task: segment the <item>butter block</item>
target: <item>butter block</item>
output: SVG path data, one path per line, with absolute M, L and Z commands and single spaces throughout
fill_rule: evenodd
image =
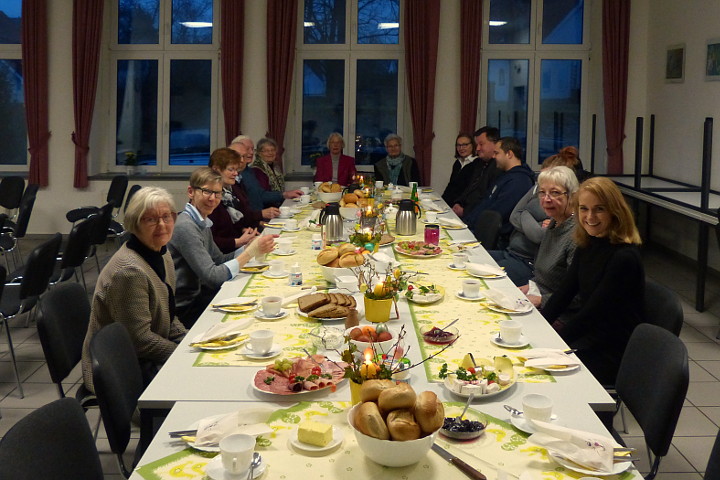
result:
M 323 447 L 329 444 L 333 437 L 332 429 L 332 425 L 322 423 L 310 420 L 306 420 L 299 425 L 298 430 L 298 441 L 319 447 Z

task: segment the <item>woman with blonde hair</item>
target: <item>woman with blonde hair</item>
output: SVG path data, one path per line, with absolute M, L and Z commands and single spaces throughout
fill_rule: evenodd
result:
M 632 213 L 619 190 L 612 180 L 604 177 L 596 177 L 585 181 L 580 186 L 574 210 L 577 224 L 573 234 L 577 247 L 572 263 L 563 281 L 543 310 L 544 315 L 571 347 L 578 349 L 577 354 L 592 373 L 602 384 L 614 384 L 621 358 L 633 329 L 642 321 L 644 297 L 644 272 L 639 250 L 641 240 Z M 563 315 L 562 322 L 557 321 L 577 294 L 580 308 L 575 314 Z

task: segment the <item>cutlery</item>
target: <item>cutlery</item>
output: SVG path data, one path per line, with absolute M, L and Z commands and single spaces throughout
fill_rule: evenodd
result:
M 168 432 L 169 436 L 172 438 L 179 438 L 185 436 L 196 436 L 197 432 L 197 428 L 193 430 L 186 430 L 172 431 Z
M 518 416 L 522 416 L 523 414 L 523 412 L 509 405 L 505 404 L 504 407 L 505 409 L 513 415 Z
M 577 352 L 577 349 L 569 349 L 562 352 L 563 353 L 567 355 L 569 355 Z
M 616 447 L 613 449 L 615 453 L 622 452 L 632 452 L 636 451 L 636 449 L 632 447 Z
M 247 480 L 251 480 L 252 479 L 254 475 L 254 471 L 260 464 L 262 460 L 261 456 L 258 452 L 254 452 L 252 461 L 250 467 L 249 473 L 247 479 Z
M 461 471 L 470 478 L 477 480 L 487 480 L 487 477 L 477 470 L 443 448 L 436 444 L 433 444 L 431 448 L 434 451 L 443 458 Z
M 456 323 L 456 322 L 460 320 L 460 318 L 457 318 L 454 320 L 449 324 L 444 327 L 439 329 L 440 330 L 444 332 L 445 330 L 446 329 L 450 327 Z
M 212 309 L 213 308 L 225 307 L 236 306 L 244 306 L 257 305 L 257 299 L 253 299 L 242 302 L 231 302 L 227 303 L 211 304 Z
M 316 292 L 318 287 L 314 286 L 309 289 L 309 291 L 303 291 L 297 294 L 291 295 L 287 297 L 286 297 L 282 300 L 281 305 L 283 307 L 289 304 L 293 301 L 296 300 L 302 296 L 312 293 Z
M 473 393 L 472 392 L 469 396 L 465 406 L 462 412 L 459 416 L 455 418 L 454 423 L 455 423 L 462 420 L 462 418 L 465 414 L 474 398 L 475 394 Z

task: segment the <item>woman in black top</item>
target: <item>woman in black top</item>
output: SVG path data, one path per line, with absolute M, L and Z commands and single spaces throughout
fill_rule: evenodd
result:
M 602 177 L 588 179 L 581 184 L 575 209 L 577 224 L 574 237 L 578 246 L 572 263 L 563 282 L 544 308 L 543 313 L 570 346 L 578 349 L 577 355 L 602 384 L 614 384 L 620 362 L 630 336 L 636 325 L 642 322 L 644 295 L 644 272 L 638 248 L 641 240 L 631 212 L 618 188 L 611 180 Z M 580 300 L 580 310 L 564 318 L 564 324 L 557 321 L 577 293 Z

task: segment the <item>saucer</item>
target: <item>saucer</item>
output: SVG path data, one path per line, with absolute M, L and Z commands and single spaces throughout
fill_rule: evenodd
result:
M 262 360 L 271 358 L 276 356 L 282 353 L 282 347 L 278 344 L 273 344 L 270 351 L 264 354 L 254 353 L 251 348 L 249 342 L 238 352 L 248 358 L 253 359 Z
M 486 298 L 485 297 L 481 295 L 473 298 L 465 296 L 462 290 L 456 292 L 456 297 L 457 297 L 463 300 L 470 301 L 478 301 L 483 300 Z
M 522 416 L 511 415 L 510 420 L 513 426 L 522 431 L 526 433 L 534 434 L 537 430 L 530 420 Z M 550 420 L 551 423 L 556 423 L 558 416 L 553 414 Z
M 278 274 L 271 273 L 270 271 L 262 272 L 262 276 L 267 278 L 274 279 L 279 279 L 287 277 L 289 274 L 289 272 L 285 271 Z
M 226 471 L 222 463 L 222 455 L 218 455 L 209 461 L 205 467 L 205 474 L 213 480 L 245 480 L 248 475 L 248 469 L 238 474 L 232 474 Z M 261 463 L 253 470 L 253 479 L 260 477 L 264 472 L 267 466 L 261 456 Z
M 280 313 L 274 316 L 268 316 L 266 315 L 260 310 L 257 311 L 254 316 L 259 319 L 264 320 L 276 320 L 281 319 L 288 315 L 288 314 L 287 310 L 283 309 L 281 309 Z
M 465 267 L 458 267 L 453 264 L 455 263 L 449 263 L 447 266 L 449 269 L 457 271 L 463 271 L 467 268 Z
M 297 251 L 296 249 L 292 249 L 289 251 L 285 252 L 281 252 L 278 250 L 273 251 L 273 254 L 280 256 L 289 256 L 293 255 L 298 252 Z
M 284 215 L 280 214 L 277 218 L 282 219 L 288 219 L 293 217 L 295 215 L 292 213 L 288 215 Z
M 297 228 L 291 229 L 287 228 L 283 228 L 283 231 L 286 232 L 297 232 L 301 230 L 298 226 Z
M 332 427 L 333 436 L 332 440 L 327 445 L 323 447 L 312 445 L 299 441 L 297 429 L 292 432 L 289 441 L 292 446 L 299 450 L 315 453 L 323 453 L 328 452 L 336 448 L 343 442 L 344 436 L 342 429 L 337 426 Z
M 525 336 L 521 334 L 520 339 L 517 343 L 509 343 L 504 341 L 497 333 L 493 333 L 491 337 L 491 342 L 498 346 L 505 348 L 509 348 L 513 349 L 518 348 L 522 348 L 530 344 Z

